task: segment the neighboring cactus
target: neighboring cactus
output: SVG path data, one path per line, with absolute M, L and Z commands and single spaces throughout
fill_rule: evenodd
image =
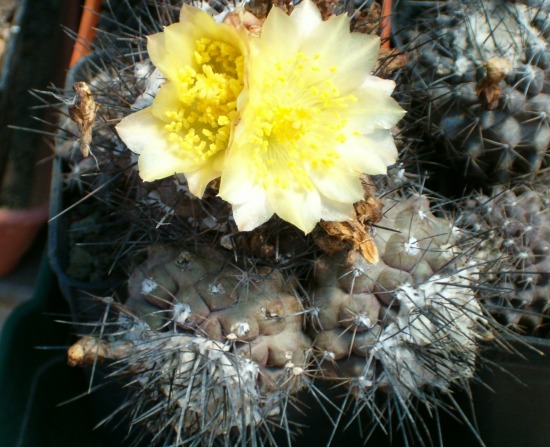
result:
M 345 384 L 355 401 L 351 406 L 356 410 L 365 408 L 376 413 L 380 421 L 396 419 L 396 426 L 413 421 L 409 408 L 414 398 L 436 407 L 441 403 L 439 395 L 450 395 L 454 386 L 466 386 L 468 380 L 474 377 L 479 339 L 490 337 L 490 324 L 476 298 L 476 286 L 479 281 L 479 266 L 474 256 L 475 245 L 461 243 L 460 233 L 450 219 L 434 217 L 427 197 L 414 195 L 406 199 L 386 200 L 388 210 L 375 232 L 374 239 L 380 254 L 380 262 L 371 266 L 355 252 L 344 252 L 319 258 L 315 263 L 315 286 L 311 292 L 312 315 L 311 329 L 320 377 Z M 391 397 L 382 408 L 378 408 L 374 397 L 380 389 Z M 427 434 L 418 432 L 420 437 Z
M 487 277 L 493 286 L 482 288 L 480 296 L 486 307 L 496 319 L 505 326 L 527 335 L 544 335 L 549 332 L 550 288 L 550 234 L 549 197 L 547 187 L 530 188 L 519 186 L 512 189 L 495 188 L 490 196 L 475 195 L 460 202 L 461 215 L 456 224 L 468 228 L 486 239 L 481 251 L 498 259 L 498 263 L 491 263 L 485 267 Z
M 146 261 L 135 269 L 129 280 L 129 298 L 119 315 L 117 329 L 103 339 L 84 338 L 72 348 L 69 356 L 73 364 L 85 364 L 98 359 L 114 359 L 112 376 L 118 376 L 135 385 L 133 396 L 127 404 L 133 406 L 132 423 L 143 420 L 150 431 L 162 442 L 180 446 L 184 439 L 194 439 L 191 445 L 207 444 L 220 437 L 227 443 L 259 442 L 276 426 L 292 431 L 286 412 L 293 395 L 307 385 L 306 372 L 311 351 L 311 340 L 303 331 L 303 307 L 296 295 L 292 278 L 286 278 L 280 271 L 265 267 L 247 267 L 234 264 L 231 258 L 214 249 L 179 250 L 165 246 L 151 246 Z
M 410 23 L 400 24 L 399 14 L 396 20 L 396 33 L 409 51 L 411 84 L 406 80 L 400 89 L 410 102 L 410 132 L 418 136 L 419 128 L 423 138 L 443 143 L 446 151 L 435 151 L 426 155 L 424 162 L 441 163 L 447 166 L 450 160 L 458 187 L 452 192 L 461 193 L 465 184 L 482 186 L 512 181 L 518 177 L 532 179 L 540 169 L 548 165 L 550 138 L 550 81 L 549 12 L 547 2 L 540 1 L 454 0 L 435 4 L 432 8 L 424 5 L 410 7 L 412 11 L 420 14 L 409 17 Z

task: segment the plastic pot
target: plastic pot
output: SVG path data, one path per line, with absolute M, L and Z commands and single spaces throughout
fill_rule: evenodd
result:
M 63 170 L 64 164 L 62 159 L 56 158 L 53 165 L 50 206 L 50 220 L 48 230 L 48 244 L 47 248 L 50 265 L 57 278 L 61 292 L 69 304 L 73 321 L 78 322 L 96 320 L 103 310 L 103 306 L 92 297 L 105 296 L 121 285 L 122 278 L 107 278 L 100 281 L 92 282 L 73 278 L 67 272 L 69 264 L 69 231 L 71 220 L 71 214 L 64 211 L 74 203 L 66 192 L 64 180 L 65 176 Z M 79 331 L 84 330 L 80 326 Z
M 31 244 L 40 227 L 46 222 L 48 214 L 48 187 L 51 169 L 50 164 L 38 161 L 47 160 L 51 153 L 50 148 L 42 141 L 43 137 L 33 132 L 18 129 L 25 128 L 40 129 L 33 116 L 45 117 L 39 111 L 29 109 L 37 104 L 29 90 L 46 88 L 49 82 L 58 82 L 64 73 L 63 34 L 61 24 L 66 23 L 65 10 L 67 0 L 55 0 L 48 2 L 37 0 L 21 0 L 18 5 L 0 76 L 0 207 L 0 247 L 2 254 L 0 261 L 0 277 L 12 271 Z
M 83 447 L 108 447 L 101 438 L 101 432 L 92 429 L 100 420 L 93 410 L 91 396 L 73 399 L 87 391 L 87 383 L 82 370 L 69 368 L 65 363 L 65 346 L 68 342 L 70 327 L 54 322 L 54 315 L 68 317 L 68 307 L 60 298 L 52 272 L 44 258 L 37 281 L 36 290 L 31 300 L 21 305 L 12 312 L 4 324 L 0 339 L 0 445 L 8 447 L 70 447 L 76 444 Z
M 479 385 L 474 387 L 475 405 L 479 428 L 483 439 L 488 447 L 514 447 L 522 445 L 532 447 L 548 447 L 550 437 L 550 409 L 548 403 L 550 399 L 550 340 L 530 337 L 523 337 L 521 343 L 512 343 L 514 347 L 521 355 L 499 351 L 492 351 L 486 354 L 493 364 L 490 370 L 481 370 L 480 375 L 487 387 Z M 528 343 L 533 349 L 523 344 Z

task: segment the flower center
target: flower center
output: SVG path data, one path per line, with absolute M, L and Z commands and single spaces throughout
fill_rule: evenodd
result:
M 310 58 L 303 53 L 298 53 L 290 59 L 274 61 L 273 71 L 263 71 L 266 73 L 260 81 L 257 91 L 261 92 L 259 100 L 255 101 L 252 113 L 252 155 L 257 179 L 264 187 L 293 188 L 297 190 L 313 190 L 313 185 L 309 177 L 312 170 L 323 170 L 331 167 L 340 156 L 336 148 L 347 140 L 344 130 L 348 122 L 340 113 L 357 99 L 351 95 L 342 95 L 331 80 L 331 76 L 337 71 L 336 67 L 321 67 L 319 53 Z
M 164 114 L 168 122 L 165 126 L 170 141 L 178 143 L 179 150 L 184 152 L 195 162 L 205 161 L 217 153 L 226 149 L 229 138 L 231 125 L 237 119 L 236 101 L 243 88 L 243 73 L 244 59 L 239 49 L 224 42 L 202 38 L 195 41 L 194 66 L 189 65 L 179 71 L 177 80 L 181 107 L 177 110 L 165 110 Z

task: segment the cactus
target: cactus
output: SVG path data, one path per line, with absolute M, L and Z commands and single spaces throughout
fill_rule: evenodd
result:
M 410 7 L 419 14 L 397 34 L 405 47 L 410 49 L 409 81 L 405 81 L 402 90 L 412 109 L 410 120 L 415 123 L 410 129 L 411 133 L 426 140 L 431 140 L 446 148 L 425 155 L 424 161 L 438 162 L 446 166 L 451 163 L 452 170 L 442 175 L 455 175 L 458 185 L 452 192 L 461 193 L 464 185 L 481 187 L 498 183 L 505 184 L 511 181 L 534 179 L 538 172 L 548 165 L 548 150 L 550 143 L 549 109 L 550 99 L 550 56 L 548 38 L 548 8 L 544 1 L 511 2 L 468 0 L 441 2 L 433 7 Z
M 463 200 L 460 204 L 462 213 L 456 224 L 468 228 L 487 238 L 482 251 L 499 259 L 499 263 L 487 265 L 487 276 L 493 286 L 482 289 L 480 298 L 491 313 L 501 324 L 523 334 L 542 336 L 548 333 L 549 325 L 548 321 L 549 261 L 550 223 L 548 213 L 548 194 L 546 186 L 530 187 L 522 185 L 509 189 L 498 187 L 493 189 L 490 196 L 476 194 Z
M 117 330 L 104 338 L 85 337 L 73 347 L 69 354 L 72 364 L 82 364 L 106 359 L 115 360 L 112 376 L 122 378 L 135 385 L 130 401 L 132 408 L 132 424 L 143 422 L 160 442 L 181 445 L 184 439 L 192 445 L 207 445 L 216 438 L 228 444 L 266 442 L 273 427 L 285 428 L 289 435 L 293 429 L 286 417 L 287 407 L 294 405 L 291 397 L 307 385 L 306 373 L 312 340 L 303 332 L 303 307 L 296 295 L 293 282 L 280 271 L 267 267 L 241 266 L 220 251 L 206 248 L 190 251 L 161 246 L 150 246 L 146 261 L 135 269 L 128 280 L 129 297 L 123 309 L 118 313 Z
M 114 43 L 109 32 L 100 36 L 108 49 L 89 64 L 94 71 L 86 80 L 99 107 L 91 147 L 93 159 L 81 160 L 75 152 L 77 132 L 72 122 L 64 121 L 58 147 L 73 170 L 67 176 L 73 190 L 84 189 L 91 207 L 101 204 L 107 223 L 126 227 L 123 235 L 115 239 L 99 231 L 92 236 L 81 230 L 76 235 L 104 247 L 101 237 L 107 237 L 111 251 L 111 266 L 129 273 L 127 299 L 114 304 L 115 313 L 101 320 L 90 334 L 78 341 L 69 351 L 70 364 L 81 366 L 107 360 L 112 375 L 132 390 L 129 399 L 122 403 L 118 413 L 129 415 L 131 426 L 143 426 L 152 434 L 155 445 L 277 444 L 271 428 L 283 428 L 290 444 L 294 426 L 288 410 L 303 401 L 306 392 L 314 396 L 317 406 L 329 401 L 317 385 L 336 382 L 347 387 L 344 398 L 338 402 L 341 410 L 333 425 L 347 425 L 343 419 L 355 420 L 363 409 L 373 413 L 380 426 L 390 424 L 423 440 L 428 434 L 415 427 L 415 416 L 410 408 L 418 402 L 438 411 L 457 407 L 452 392 L 455 386 L 467 388 L 480 352 L 480 342 L 499 335 L 476 296 L 486 271 L 481 268 L 500 256 L 500 247 L 479 254 L 480 241 L 465 227 L 460 231 L 441 206 L 433 206 L 423 194 L 405 192 L 407 181 L 400 166 L 392 170 L 397 190 L 378 180 L 384 205 L 382 218 L 370 179 L 363 178 L 365 201 L 355 204 L 356 217 L 340 223 L 345 230 L 334 241 L 322 224 L 309 236 L 275 216 L 252 232 L 239 232 L 228 204 L 216 196 L 220 182 L 210 181 L 201 199 L 194 196 L 182 175 L 142 183 L 136 170 L 137 157 L 126 148 L 112 127 L 123 117 L 150 104 L 163 81 L 146 56 L 142 38 L 174 19 L 177 10 L 164 3 L 157 8 L 158 18 L 147 7 L 134 15 L 144 26 L 143 34 Z M 87 213 L 80 202 L 71 212 Z M 376 396 L 382 394 L 388 397 L 380 406 Z M 227 12 L 227 8 L 216 5 L 216 13 Z M 368 26 L 355 21 L 356 29 Z
M 380 262 L 371 266 L 355 252 L 341 252 L 331 256 L 323 256 L 315 261 L 315 280 L 311 295 L 311 304 L 318 312 L 311 312 L 311 331 L 321 379 L 335 381 L 348 387 L 348 405 L 356 412 L 365 409 L 376 412 L 380 425 L 395 418 L 403 431 L 408 423 L 415 424 L 411 409 L 414 399 L 438 409 L 444 400 L 441 396 L 450 396 L 454 385 L 467 387 L 468 380 L 475 376 L 475 363 L 479 351 L 477 339 L 490 338 L 491 325 L 475 296 L 479 280 L 479 266 L 475 254 L 477 245 L 457 228 L 449 218 L 435 217 L 426 196 L 413 195 L 407 198 L 386 199 L 388 210 L 375 233 L 374 240 L 380 253 Z M 378 409 L 376 397 L 381 390 L 391 398 Z M 419 430 L 416 434 L 420 438 L 427 435 Z
M 215 439 L 228 443 L 253 439 L 270 444 L 269 427 L 280 427 L 291 434 L 293 425 L 287 410 L 304 399 L 301 390 L 314 394 L 320 406 L 326 399 L 314 381 L 346 385 L 345 398 L 332 404 L 341 406 L 340 419 L 347 415 L 352 421 L 365 409 L 376 414 L 378 423 L 384 427 L 392 421 L 403 430 L 411 429 L 417 417 L 410 410 L 417 400 L 438 411 L 457 406 L 451 394 L 456 387 L 466 387 L 473 377 L 480 350 L 479 340 L 490 340 L 499 333 L 475 296 L 485 258 L 477 258 L 478 240 L 456 227 L 450 219 L 435 216 L 426 197 L 417 195 L 387 197 L 388 209 L 373 237 L 381 258 L 373 265 L 355 251 L 344 250 L 311 258 L 312 275 L 303 275 L 303 265 L 291 263 L 281 270 L 272 263 L 244 258 L 240 261 L 225 250 L 198 247 L 192 250 L 160 245 L 149 246 L 146 260 L 134 269 L 128 283 L 128 300 L 119 308 L 116 324 L 102 335 L 101 324 L 96 334 L 82 339 L 72 347 L 69 356 L 73 365 L 112 359 L 112 375 L 134 385 L 133 397 L 121 409 L 132 408 L 133 425 L 142 422 L 160 442 L 183 445 L 183 438 L 207 444 Z M 428 434 L 418 430 L 412 434 L 423 440 Z M 380 404 L 377 397 L 381 392 L 389 397 Z M 341 420 L 332 420 L 336 430 Z

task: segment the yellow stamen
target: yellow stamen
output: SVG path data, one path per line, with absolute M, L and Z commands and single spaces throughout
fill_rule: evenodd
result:
M 243 57 L 240 50 L 224 42 L 201 38 L 195 42 L 194 60 L 197 65 L 185 67 L 179 71 L 177 81 L 180 106 L 179 110 L 164 110 L 167 121 L 165 125 L 169 140 L 177 143 L 178 151 L 182 151 L 196 162 L 205 161 L 226 148 L 230 132 L 230 127 L 237 117 L 236 100 L 243 87 Z
M 315 55 L 311 58 L 303 53 L 297 53 L 294 57 L 273 62 L 277 70 L 276 76 L 262 78 L 258 89 L 262 92 L 261 100 L 254 104 L 250 113 L 252 121 L 249 140 L 251 144 L 254 173 L 258 182 L 266 187 L 274 187 L 282 189 L 293 188 L 297 190 L 314 190 L 309 170 L 324 169 L 330 168 L 341 156 L 334 148 L 346 142 L 347 138 L 343 131 L 348 121 L 343 112 L 357 99 L 351 95 L 342 96 L 332 81 L 330 75 L 336 71 L 336 67 L 320 68 L 319 55 Z M 320 80 L 310 85 L 304 84 L 303 69 L 311 72 Z M 303 91 L 302 95 L 296 95 L 295 91 Z

